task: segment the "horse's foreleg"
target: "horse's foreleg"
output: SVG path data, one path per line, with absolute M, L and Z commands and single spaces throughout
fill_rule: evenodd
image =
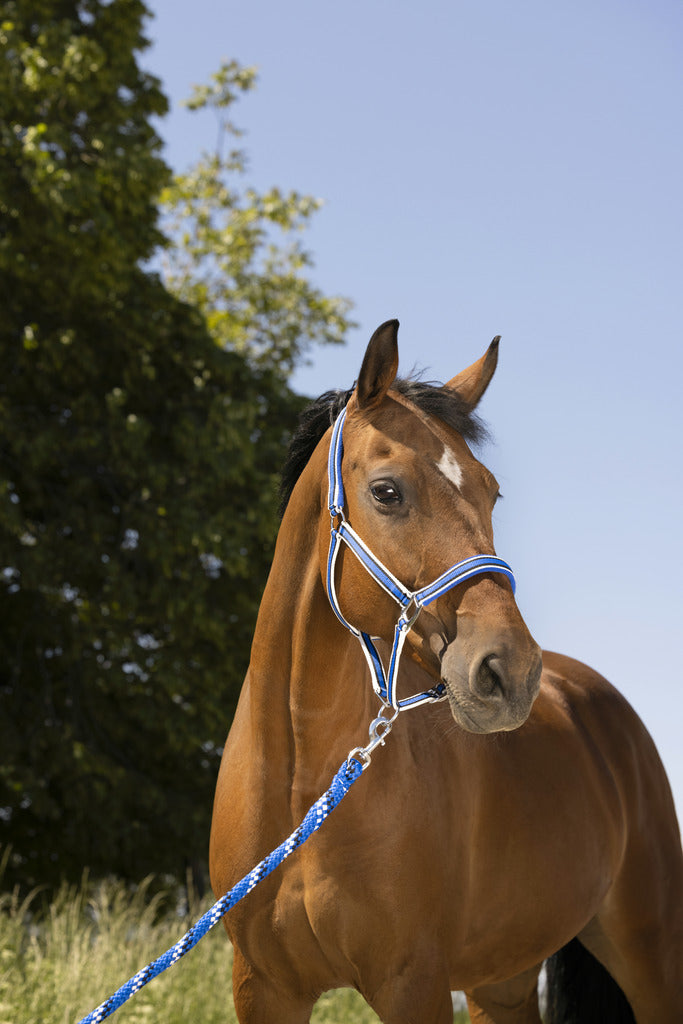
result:
M 467 994 L 468 1007 L 472 1024 L 541 1024 L 538 1001 L 537 983 L 541 964 L 503 983 L 481 987 Z
M 233 997 L 239 1024 L 308 1024 L 315 1001 L 314 998 L 294 994 L 290 991 L 278 987 L 269 979 L 255 971 L 235 948 L 232 977 L 233 981 Z

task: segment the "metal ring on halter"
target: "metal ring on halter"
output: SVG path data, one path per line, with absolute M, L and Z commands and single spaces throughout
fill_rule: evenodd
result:
M 399 622 L 400 627 L 409 630 L 413 625 L 417 619 L 423 607 L 422 603 L 417 600 L 415 595 L 413 594 L 408 603 L 404 608 L 403 612 L 400 617 Z M 409 610 L 413 604 L 415 609 L 409 614 Z
M 384 704 L 380 710 L 377 716 L 371 723 L 369 727 L 369 734 L 373 740 L 379 737 L 386 736 L 392 727 L 399 713 L 399 709 L 395 708 L 388 704 Z M 385 712 L 389 712 L 388 716 Z

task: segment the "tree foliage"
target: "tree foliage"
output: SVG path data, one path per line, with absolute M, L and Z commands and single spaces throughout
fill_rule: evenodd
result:
M 301 403 L 287 387 L 276 339 L 281 313 L 275 305 L 270 359 L 244 342 L 237 326 L 207 330 L 208 304 L 193 306 L 202 282 L 188 271 L 183 298 L 172 295 L 148 263 L 161 241 L 157 201 L 161 187 L 174 188 L 150 120 L 167 109 L 159 83 L 138 66 L 146 8 L 137 0 L 15 0 L 4 4 L 0 33 L 0 522 L 0 843 L 13 847 L 6 881 L 30 883 L 79 878 L 84 867 L 137 880 L 149 871 L 182 874 L 185 862 L 204 857 L 218 757 L 240 686 L 275 532 L 274 493 L 284 445 Z M 254 275 L 268 289 L 268 264 L 244 262 L 218 307 L 244 309 Z M 310 298 L 310 338 L 339 333 L 343 323 L 300 279 L 302 317 Z M 213 195 L 202 197 L 212 221 Z M 299 354 L 289 341 L 289 367 Z M 264 307 L 263 332 L 271 324 Z
M 264 192 L 243 185 L 246 169 L 246 154 L 235 146 L 242 133 L 230 118 L 230 109 L 240 96 L 255 87 L 256 71 L 232 61 L 224 63 L 206 85 L 195 87 L 187 105 L 193 111 L 213 111 L 217 122 L 217 142 L 214 152 L 205 153 L 186 173 L 175 176 L 161 194 L 165 227 L 175 243 L 167 251 L 164 262 L 165 279 L 170 289 L 201 311 L 217 344 L 244 354 L 253 366 L 275 366 L 286 380 L 312 343 L 340 343 L 349 325 L 347 300 L 327 297 L 308 280 L 312 260 L 299 238 L 322 203 L 311 196 L 274 187 Z

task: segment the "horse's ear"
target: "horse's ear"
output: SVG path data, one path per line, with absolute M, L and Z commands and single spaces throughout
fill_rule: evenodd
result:
M 456 391 L 471 410 L 476 407 L 486 390 L 492 378 L 497 365 L 500 336 L 496 336 L 491 343 L 486 353 L 478 360 L 449 381 L 445 386 Z
M 396 376 L 398 369 L 398 350 L 397 337 L 399 324 L 398 320 L 394 319 L 385 322 L 375 331 L 370 340 L 365 354 L 356 387 L 356 396 L 358 407 L 364 409 L 375 407 L 385 396 Z

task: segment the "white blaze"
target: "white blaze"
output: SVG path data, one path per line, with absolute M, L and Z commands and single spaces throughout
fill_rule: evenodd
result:
M 444 476 L 454 484 L 457 489 L 461 488 L 463 477 L 462 471 L 458 463 L 453 454 L 449 449 L 445 448 L 439 461 L 437 467 Z

